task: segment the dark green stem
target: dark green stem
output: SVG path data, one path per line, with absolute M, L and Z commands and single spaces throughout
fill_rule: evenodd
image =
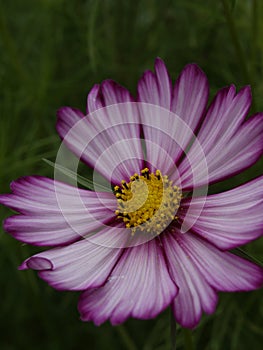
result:
M 171 344 L 171 350 L 176 350 L 176 334 L 177 336 L 176 327 L 176 323 L 172 310 L 170 310 L 170 328 Z
M 194 343 L 192 333 L 192 331 L 188 329 L 184 328 L 183 330 L 184 340 L 184 346 L 185 344 L 184 349 L 187 350 L 194 350 Z
M 23 80 L 27 80 L 27 76 L 19 58 L 20 56 L 14 40 L 10 33 L 7 23 L 6 16 L 5 16 L 1 1 L 0 2 L 0 38 L 2 42 L 4 49 L 8 55 L 9 59 L 12 64 L 14 69 L 19 77 Z
M 249 74 L 244 53 L 239 39 L 238 33 L 232 13 L 230 8 L 229 1 L 230 0 L 221 0 L 221 4 L 222 3 L 225 16 L 229 30 L 230 34 L 236 53 L 238 62 L 240 63 L 241 68 L 245 84 L 250 82 Z
M 250 73 L 251 77 L 251 81 L 252 85 L 254 83 L 257 72 L 257 68 L 258 62 L 257 58 L 258 46 L 258 21 L 259 17 L 258 13 L 259 11 L 258 4 L 257 0 L 253 0 L 252 3 L 251 7 L 252 5 L 251 35 L 251 40 L 250 38 L 251 46 L 251 59 L 250 57 L 251 62 Z M 255 100 L 254 98 L 253 103 L 251 110 L 252 113 L 256 112 L 256 105 Z
M 135 344 L 124 326 L 122 325 L 114 327 L 114 328 L 118 333 L 120 336 L 127 350 L 137 350 L 137 348 Z
M 88 53 L 90 60 L 90 62 L 93 72 L 97 72 L 96 54 L 95 39 L 96 23 L 97 13 L 99 2 L 99 0 L 95 0 L 97 1 L 92 2 L 92 6 L 90 6 L 90 12 L 88 24 L 88 32 L 87 37 L 88 49 Z
M 252 44 L 251 47 L 251 55 L 252 73 L 252 77 L 254 80 L 256 68 L 256 58 L 258 42 L 258 13 L 259 11 L 258 4 L 257 0 L 252 0 L 252 5 L 251 3 L 252 8 L 251 11 L 252 9 L 251 32 L 251 40 L 250 40 Z

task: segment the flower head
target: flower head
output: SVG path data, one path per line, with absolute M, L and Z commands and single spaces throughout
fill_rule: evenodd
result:
M 12 194 L 0 195 L 0 202 L 20 213 L 5 219 L 4 229 L 21 242 L 52 248 L 35 255 L 23 262 L 19 269 L 35 269 L 43 279 L 56 289 L 82 291 L 78 307 L 83 321 L 92 321 L 98 325 L 108 320 L 117 325 L 130 317 L 145 319 L 153 318 L 171 304 L 176 319 L 182 326 L 192 328 L 197 325 L 203 312 L 210 314 L 215 311 L 219 291 L 248 291 L 261 287 L 263 280 L 263 272 L 260 267 L 233 254 L 229 250 L 249 242 L 261 236 L 263 231 L 263 176 L 226 192 L 207 195 L 207 186 L 242 171 L 257 161 L 263 152 L 263 114 L 259 113 L 245 120 L 251 103 L 250 89 L 246 86 L 237 93 L 233 85 L 219 91 L 208 108 L 208 83 L 205 74 L 194 64 L 186 65 L 173 87 L 164 62 L 158 58 L 155 64 L 155 73 L 147 71 L 139 81 L 137 99 L 133 98 L 126 89 L 109 80 L 93 87 L 88 96 L 86 115 L 75 109 L 63 106 L 58 112 L 57 130 L 67 148 L 75 154 L 76 167 L 79 159 L 94 169 L 94 180 L 101 176 L 108 181 L 104 192 L 94 182 L 94 190 L 81 189 L 63 182 L 56 175 L 54 179 L 37 176 L 30 176 L 18 179 L 11 184 Z M 60 165 L 63 158 L 59 152 L 57 161 Z

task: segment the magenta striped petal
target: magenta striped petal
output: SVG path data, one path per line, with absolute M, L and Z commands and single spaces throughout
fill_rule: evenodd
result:
M 161 169 L 166 175 L 174 164 L 174 156 L 171 157 L 171 151 L 176 145 L 172 138 L 167 135 L 166 130 L 163 130 L 163 123 L 169 124 L 168 130 L 171 130 L 169 122 L 171 118 L 168 120 L 166 119 L 170 117 L 168 111 L 170 111 L 172 95 L 172 85 L 170 76 L 164 63 L 161 59 L 157 58 L 155 62 L 155 73 L 148 71 L 144 73 L 138 84 L 138 101 L 143 103 L 139 106 L 141 114 L 141 121 L 146 145 L 147 153 L 148 166 L 151 171 L 155 171 L 157 169 Z M 162 113 L 162 118 L 159 117 Z
M 162 61 L 158 61 L 158 65 L 155 66 L 156 75 L 149 71 L 144 74 L 138 85 L 138 97 L 139 101 L 149 103 L 140 105 L 141 118 L 146 145 L 147 153 L 147 159 L 149 163 L 149 168 L 153 171 L 158 168 L 167 174 L 174 171 L 174 165 L 181 155 L 184 149 L 193 137 L 193 133 L 199 124 L 207 102 L 208 96 L 208 85 L 206 77 L 202 71 L 195 65 L 189 65 L 185 67 L 175 84 L 172 102 L 170 99 L 163 100 L 163 92 L 167 91 L 168 98 L 171 96 L 171 85 L 169 77 L 164 64 Z
M 172 104 L 171 109 L 174 113 L 180 116 L 192 129 L 194 131 L 200 122 L 200 118 L 202 117 L 205 110 L 208 99 L 209 89 L 208 81 L 206 76 L 204 72 L 195 64 L 187 64 L 184 68 L 180 74 L 176 82 L 174 87 Z
M 89 93 L 87 99 L 87 108 L 86 110 L 87 114 L 91 114 L 93 112 L 103 107 L 120 103 L 129 102 L 134 102 L 134 99 L 128 90 L 123 87 L 112 80 L 108 79 L 108 80 L 103 81 L 101 85 L 95 84 Z
M 204 149 L 207 151 L 211 148 L 224 137 L 225 140 L 229 140 L 233 134 L 244 121 L 250 107 L 252 98 L 251 91 L 249 86 L 242 88 L 237 95 L 236 90 L 234 85 L 220 89 L 216 95 L 207 112 L 206 117 L 198 134 L 198 140 L 204 145 Z M 208 135 L 208 130 L 209 132 L 209 138 Z
M 171 234 L 167 233 L 161 237 L 164 248 L 171 277 L 179 287 L 179 292 L 172 304 L 172 307 L 175 318 L 182 327 L 193 328 L 199 323 L 203 311 L 209 314 L 214 312 L 218 300 L 217 295 L 212 287 L 208 283 L 203 275 L 185 252 L 183 248 L 180 244 L 180 240 Z
M 146 104 L 140 104 L 139 107 L 141 114 L 141 119 L 145 141 L 147 165 L 151 172 L 153 172 L 157 169 L 161 169 L 163 174 L 169 174 L 173 171 L 175 171 L 174 151 L 177 147 L 176 138 L 176 129 L 171 129 L 171 124 L 175 122 L 173 116 L 168 110 L 165 110 L 157 106 Z M 160 119 L 160 114 L 162 115 L 162 119 Z
M 102 101 L 101 97 L 100 86 L 99 84 L 95 84 L 91 90 L 88 95 L 87 100 L 86 114 L 89 114 L 95 111 L 100 108 L 104 107 L 104 101 Z
M 144 244 L 125 250 L 118 263 L 112 272 L 106 284 L 101 288 L 87 291 L 82 294 L 79 305 L 82 320 L 87 321 L 92 320 L 97 326 L 109 319 L 113 325 L 124 322 L 129 317 L 133 317 L 143 319 L 148 319 L 154 317 L 169 305 L 177 293 L 177 288 L 170 278 L 160 246 L 156 240 L 153 240 Z
M 205 240 L 202 239 L 191 234 L 186 233 L 177 238 L 182 248 L 187 256 L 196 265 L 196 269 L 203 275 L 208 283 L 214 288 L 219 291 L 226 291 L 230 292 L 237 291 L 250 291 L 261 287 L 263 283 L 263 269 L 256 265 L 229 252 L 223 252 Z
M 83 161 L 104 176 L 109 182 L 118 183 L 123 179 L 128 180 L 131 175 L 143 168 L 143 155 L 141 146 L 140 135 L 139 117 L 137 108 L 127 90 L 111 81 L 106 81 L 101 84 L 100 91 L 98 86 L 94 87 L 88 99 L 88 108 L 94 111 L 91 115 L 84 117 L 69 107 L 64 107 L 58 111 L 57 131 L 65 143 L 73 153 Z M 103 105 L 107 106 L 107 108 L 99 108 Z
M 171 111 L 181 118 L 194 133 L 201 122 L 208 100 L 209 90 L 209 86 L 207 78 L 204 72 L 195 64 L 188 64 L 183 69 L 175 83 L 171 108 Z M 185 130 L 178 130 L 178 138 L 181 149 L 174 151 L 174 154 L 179 153 L 175 158 L 176 162 L 192 138 L 192 135 Z
M 157 58 L 155 62 L 155 74 L 150 71 L 146 71 L 143 75 L 138 84 L 138 101 L 155 105 L 166 108 L 170 110 L 172 94 L 172 85 L 170 76 L 164 63 L 160 58 Z
M 244 88 L 235 96 L 234 86 L 229 88 L 221 90 L 216 97 L 210 108 L 198 135 L 198 139 L 205 154 L 209 173 L 209 177 L 208 181 L 211 183 L 228 177 L 239 172 L 252 165 L 261 155 L 263 151 L 263 141 L 262 137 L 263 125 L 263 114 L 257 114 L 245 122 L 244 119 L 250 106 L 251 100 L 250 88 Z M 190 165 L 186 157 L 179 167 L 181 179 L 185 189 L 189 189 L 193 187 L 193 176 L 195 186 L 200 186 L 206 184 L 207 179 L 204 175 L 202 162 L 200 160 L 201 155 L 194 142 L 187 156 L 191 161 Z
M 231 249 L 247 243 L 259 237 L 263 234 L 263 176 L 252 181 L 229 191 L 222 193 L 208 196 L 206 199 L 198 198 L 187 199 L 181 202 L 181 218 L 195 223 L 192 230 L 218 247 L 222 249 Z
M 5 230 L 11 234 L 17 239 L 26 243 L 43 246 L 53 246 L 68 243 L 79 239 L 86 234 L 101 227 L 115 217 L 116 199 L 112 193 L 102 193 L 82 190 L 67 184 L 47 178 L 38 176 L 30 176 L 19 179 L 11 183 L 12 194 L 0 195 L 0 202 L 22 214 L 9 217 L 5 221 L 4 226 Z
M 35 255 L 26 260 L 20 267 L 21 270 L 30 268 L 40 271 L 39 275 L 54 288 L 61 290 L 83 290 L 101 286 L 106 280 L 121 254 L 122 249 L 110 248 L 107 246 L 114 245 L 121 245 L 127 234 L 124 229 L 116 234 L 116 227 L 107 228 L 92 236 L 92 241 L 87 238 L 64 247 L 52 249 Z

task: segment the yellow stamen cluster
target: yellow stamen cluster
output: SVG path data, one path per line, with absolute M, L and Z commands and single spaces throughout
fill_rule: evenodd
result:
M 161 171 L 157 169 L 155 173 L 150 173 L 148 168 L 141 170 L 141 175 L 135 174 L 130 177 L 130 182 L 126 182 L 122 179 L 121 186 L 115 186 L 114 189 L 118 204 L 118 208 L 116 211 L 117 218 L 121 218 L 124 222 L 127 228 L 130 228 L 133 235 L 137 230 L 142 231 L 149 232 L 153 234 L 160 234 L 173 220 L 177 219 L 176 214 L 180 204 L 181 196 L 180 190 L 177 186 L 173 186 L 172 183 L 167 176 L 162 176 Z

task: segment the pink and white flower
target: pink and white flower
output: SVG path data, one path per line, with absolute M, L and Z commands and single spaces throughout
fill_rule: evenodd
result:
M 146 71 L 138 83 L 138 95 L 136 99 L 124 88 L 109 80 L 93 87 L 88 96 L 86 116 L 81 111 L 68 107 L 62 107 L 58 112 L 57 130 L 66 145 L 76 156 L 103 176 L 114 190 L 106 192 L 81 189 L 60 181 L 38 176 L 23 177 L 11 183 L 12 194 L 0 195 L 0 202 L 19 213 L 6 219 L 4 223 L 5 230 L 20 241 L 39 246 L 48 246 L 52 248 L 26 259 L 19 268 L 39 270 L 39 276 L 58 290 L 82 291 L 79 304 L 79 309 L 82 321 L 93 321 L 97 326 L 109 319 L 114 326 L 130 318 L 152 319 L 171 304 L 176 321 L 184 327 L 193 328 L 198 324 L 203 312 L 210 314 L 215 311 L 219 291 L 249 291 L 261 287 L 263 282 L 263 272 L 262 268 L 228 251 L 262 236 L 263 230 L 263 176 L 228 191 L 211 195 L 197 192 L 208 185 L 232 176 L 251 166 L 261 157 L 263 149 L 263 113 L 258 113 L 245 120 L 251 104 L 250 87 L 245 87 L 236 93 L 234 85 L 220 90 L 207 109 L 209 90 L 206 75 L 193 63 L 185 67 L 173 86 L 164 63 L 159 57 L 155 63 L 155 73 Z

